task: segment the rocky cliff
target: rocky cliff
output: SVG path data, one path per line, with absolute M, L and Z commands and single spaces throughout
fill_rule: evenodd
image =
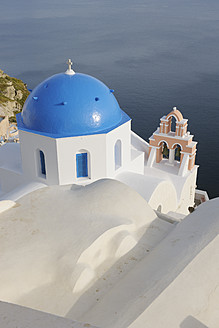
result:
M 29 92 L 25 84 L 20 80 L 16 78 L 12 77 L 11 77 L 6 74 L 1 70 L 0 71 L 0 115 L 8 115 L 10 121 L 16 121 L 15 116 L 15 114 L 21 111 L 24 103 L 26 99 L 29 94 Z

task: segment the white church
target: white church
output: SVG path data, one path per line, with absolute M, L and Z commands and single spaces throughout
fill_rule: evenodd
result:
M 17 187 L 23 185 L 24 187 L 33 182 L 46 185 L 89 184 L 97 180 L 105 178 L 116 179 L 128 185 L 137 191 L 148 203 L 152 208 L 164 213 L 175 212 L 185 215 L 189 213 L 188 208 L 194 206 L 197 170 L 199 166 L 195 165 L 196 147 L 196 142 L 192 141 L 193 137 L 187 130 L 187 121 L 176 107 L 167 115 L 161 118 L 160 126 L 150 138 L 148 143 L 131 130 L 131 119 L 120 107 L 113 93 L 104 83 L 89 75 L 73 72 L 71 60 L 68 60 L 68 71 L 50 77 L 38 85 L 31 93 L 25 103 L 22 112 L 17 115 L 20 144 L 1 148 L 0 169 L 1 199 Z
M 219 198 L 208 201 L 207 192 L 196 189 L 197 167 L 195 161 L 197 144 L 188 130 L 188 121 L 176 107 L 160 119 L 159 125 L 147 142 L 131 130 L 131 118 L 121 110 L 112 90 L 91 76 L 74 72 L 69 59 L 67 71 L 50 77 L 37 86 L 30 94 L 17 118 L 20 143 L 8 142 L 0 147 L 0 328 L 23 327 L 88 327 L 109 328 L 218 327 L 219 313 L 216 309 L 219 301 L 218 276 L 219 264 Z

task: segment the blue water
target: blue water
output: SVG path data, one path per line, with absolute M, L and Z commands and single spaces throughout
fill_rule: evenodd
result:
M 121 107 L 132 117 L 132 129 L 147 140 L 159 124 L 160 117 L 170 112 L 173 106 L 177 106 L 189 121 L 189 129 L 198 143 L 198 150 L 196 163 L 200 165 L 198 179 L 198 188 L 207 190 L 211 198 L 218 196 L 219 168 L 219 128 L 219 0 L 135 0 L 79 0 L 40 0 L 36 1 L 16 0 L 3 1 L 0 6 L 0 68 L 10 75 L 23 79 L 30 89 L 50 75 L 66 70 L 66 60 L 71 57 L 74 62 L 73 70 L 96 76 L 114 90 Z

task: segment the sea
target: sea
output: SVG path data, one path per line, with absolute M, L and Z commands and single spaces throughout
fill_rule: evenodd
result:
M 121 107 L 132 119 L 132 129 L 147 141 L 159 125 L 160 117 L 167 114 L 176 106 L 189 121 L 188 129 L 198 143 L 196 163 L 199 167 L 197 187 L 208 192 L 210 199 L 219 196 L 219 43 L 219 0 L 76 0 L 2 0 L 0 4 L 0 68 L 8 74 L 21 79 L 32 89 L 43 80 L 52 75 L 67 70 L 66 59 L 71 58 L 73 62 L 73 70 L 95 76 L 102 81 L 110 88 L 115 90 L 115 95 Z

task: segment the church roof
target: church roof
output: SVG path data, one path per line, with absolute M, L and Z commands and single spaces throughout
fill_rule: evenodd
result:
M 22 113 L 17 115 L 18 127 L 19 129 L 31 131 L 40 134 L 48 135 L 54 137 L 63 137 L 84 135 L 106 133 L 131 119 L 120 108 L 118 103 L 111 90 L 103 83 L 97 79 L 86 74 L 76 73 L 72 70 L 67 70 L 66 73 L 57 74 L 50 77 L 41 83 L 31 92 L 24 105 Z

